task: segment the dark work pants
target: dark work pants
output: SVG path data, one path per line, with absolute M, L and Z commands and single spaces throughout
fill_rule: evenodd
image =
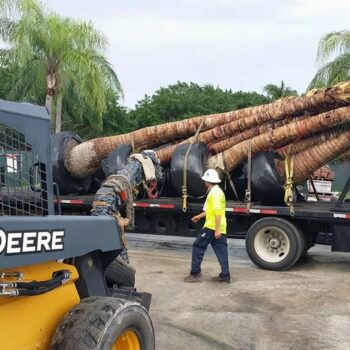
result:
M 201 232 L 194 242 L 192 249 L 192 259 L 191 274 L 195 275 L 201 272 L 201 264 L 206 250 L 210 243 L 221 266 L 221 271 L 220 276 L 224 277 L 228 277 L 230 276 L 228 260 L 228 256 L 227 239 L 226 234 L 222 235 L 220 239 L 215 239 L 215 231 L 207 228 L 202 228 Z

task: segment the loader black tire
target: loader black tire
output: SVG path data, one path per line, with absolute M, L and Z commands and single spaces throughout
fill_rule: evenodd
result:
M 303 253 L 305 248 L 305 238 L 301 230 L 290 221 L 280 218 L 265 217 L 255 222 L 248 231 L 246 237 L 246 250 L 250 258 L 254 264 L 263 269 L 280 271 L 281 270 L 287 270 L 293 266 L 299 259 Z M 276 244 L 276 248 L 272 246 L 272 243 Z
M 113 287 L 114 284 L 116 284 L 120 287 L 124 286 L 127 287 L 135 287 L 135 270 L 128 264 L 118 259 L 116 259 L 106 268 L 105 272 L 105 276 L 106 282 L 108 287 Z
M 143 350 L 155 350 L 154 330 L 152 322 L 145 308 L 136 303 L 112 297 L 90 297 L 83 300 L 66 314 L 54 335 L 51 344 L 51 350 L 109 350 L 115 345 L 117 349 L 128 350 L 140 349 Z

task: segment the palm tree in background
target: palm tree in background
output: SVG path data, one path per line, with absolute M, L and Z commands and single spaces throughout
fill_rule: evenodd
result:
M 286 86 L 283 80 L 282 80 L 280 86 L 273 84 L 269 84 L 264 87 L 263 90 L 266 94 L 271 100 L 275 100 L 288 96 L 298 96 L 298 94 L 296 90 L 294 90 L 290 87 Z
M 96 30 L 91 22 L 85 22 L 70 19 L 49 11 L 37 0 L 0 0 L 0 31 L 1 39 L 7 44 L 7 48 L 0 50 L 0 59 L 3 65 L 10 69 L 12 77 L 8 86 L 9 94 L 15 96 L 19 99 L 29 99 L 41 90 L 46 96 L 46 107 L 50 113 L 56 112 L 55 129 L 56 133 L 61 131 L 62 117 L 62 104 L 68 88 L 74 95 L 77 105 L 83 106 L 82 111 L 87 108 L 94 112 L 89 114 L 94 116 L 90 123 L 97 129 L 102 128 L 102 117 L 107 107 L 107 95 L 111 90 L 118 94 L 123 94 L 118 77 L 104 55 L 107 45 L 107 41 L 103 34 Z
M 343 31 L 331 32 L 322 37 L 319 43 L 317 55 L 317 60 L 321 67 L 318 71 L 307 89 L 330 86 L 346 80 L 350 80 L 350 31 L 344 29 Z

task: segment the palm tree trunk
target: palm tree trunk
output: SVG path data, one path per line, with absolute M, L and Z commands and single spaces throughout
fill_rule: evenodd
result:
M 338 156 L 350 150 L 350 130 L 347 130 L 335 138 L 332 138 L 322 143 L 318 144 L 298 153 L 294 157 L 294 170 L 293 179 L 295 184 L 299 184 L 307 180 L 319 168 Z M 285 179 L 284 166 L 284 161 L 276 161 L 276 168 L 281 177 Z
M 190 143 L 189 139 L 185 139 L 174 143 L 168 146 L 162 148 L 156 151 L 157 156 L 159 160 L 160 160 L 162 165 L 164 165 L 170 162 L 173 153 L 177 147 L 181 144 L 183 144 Z M 213 144 L 209 143 L 208 146 L 211 152 L 212 150 L 211 148 Z M 228 139 L 228 137 L 224 137 L 219 140 L 222 141 Z M 216 153 L 218 152 L 212 151 Z
M 202 142 L 209 143 L 209 146 L 211 153 L 216 154 L 220 153 L 238 143 L 256 136 L 263 132 L 259 131 L 267 132 L 267 126 L 261 126 L 242 132 L 236 133 L 235 135 L 222 137 L 219 141 L 216 142 L 210 139 L 211 135 L 207 133 L 203 136 L 204 133 L 198 135 L 197 141 Z M 173 153 L 178 145 L 179 144 L 175 144 L 162 149 L 156 152 L 158 157 L 163 165 L 169 163 L 171 159 Z M 180 144 L 190 143 L 194 141 L 192 137 L 181 142 Z
M 101 160 L 107 156 L 111 152 L 120 144 L 127 143 L 134 143 L 135 147 L 140 150 L 163 144 L 170 141 L 174 141 L 178 139 L 189 137 L 195 133 L 203 120 L 205 120 L 201 130 L 206 130 L 228 122 L 236 118 L 244 118 L 247 113 L 250 114 L 255 107 L 250 107 L 242 110 L 196 117 L 174 122 L 147 127 L 130 133 L 113 136 L 94 139 L 83 143 L 73 149 L 68 156 L 65 163 L 68 170 L 74 177 L 85 177 L 93 173 L 98 169 Z
M 253 154 L 270 149 L 274 149 L 293 141 L 299 137 L 304 137 L 311 134 L 325 130 L 337 125 L 346 123 L 350 121 L 350 107 L 345 107 L 334 110 L 299 121 L 294 122 L 258 136 L 235 145 L 227 150 L 209 158 L 208 167 L 213 168 L 218 166 L 222 166 L 224 159 L 226 167 L 226 171 L 230 172 L 239 164 L 246 159 L 250 145 Z
M 54 74 L 53 73 L 49 73 L 47 76 L 46 94 L 46 98 L 45 105 L 47 109 L 49 114 L 51 115 L 52 111 L 53 101 L 53 97 L 55 93 L 56 85 L 56 78 Z
M 342 130 L 337 130 L 339 131 L 331 131 L 327 132 L 317 135 L 306 138 L 292 144 L 284 146 L 284 147 L 278 149 L 276 152 L 284 158 L 288 155 L 290 156 L 303 151 L 311 147 L 322 143 L 328 140 L 339 137 L 343 132 Z
M 302 113 L 309 113 L 314 114 L 318 112 L 331 110 L 341 105 L 350 100 L 350 81 L 341 86 L 337 86 L 329 89 L 319 90 L 310 96 L 302 97 L 287 97 L 272 103 L 266 105 L 258 106 L 230 112 L 197 117 L 175 122 L 168 123 L 144 128 L 130 133 L 91 140 L 81 144 L 72 149 L 65 162 L 68 171 L 75 177 L 85 177 L 92 174 L 99 168 L 100 162 L 106 156 L 118 145 L 122 143 L 134 143 L 135 147 L 139 149 L 143 149 L 148 148 L 193 135 L 197 130 L 203 119 L 205 120 L 202 130 L 207 130 L 200 135 L 199 141 L 206 142 L 232 135 L 239 131 L 243 131 L 270 121 L 279 120 L 287 116 L 295 116 Z
M 344 101 L 350 102 L 350 81 L 345 85 L 332 88 L 328 90 L 321 90 L 314 93 L 313 95 L 304 97 L 286 97 L 268 105 L 259 106 L 255 107 L 255 113 L 250 116 L 227 123 L 211 129 L 199 135 L 198 141 L 209 142 L 221 137 L 230 136 L 269 122 L 278 121 L 287 117 L 295 117 L 301 114 L 313 115 L 328 111 L 336 108 L 340 105 L 344 105 Z M 192 138 L 187 141 L 191 142 Z
M 53 100 L 53 96 L 51 94 L 47 93 L 46 96 L 45 105 L 47 109 L 49 114 L 51 115 Z
M 336 108 L 342 101 L 349 100 L 350 96 L 350 81 L 349 83 L 326 90 L 315 90 L 310 96 L 304 97 L 285 97 L 273 103 L 238 111 L 236 112 L 243 112 L 244 117 L 235 119 L 231 122 L 220 125 L 199 134 L 196 141 L 208 143 L 214 142 L 211 148 L 214 153 L 220 153 L 238 143 L 263 133 L 267 131 L 264 126 L 260 128 L 256 126 L 262 125 L 274 127 L 273 125 L 279 126 L 288 123 L 290 119 L 280 120 L 286 117 L 298 117 L 302 120 L 309 115 L 313 115 L 326 111 Z M 169 162 L 176 146 L 169 146 L 169 148 L 162 149 L 157 154 L 163 165 Z M 182 142 L 183 143 L 189 143 L 194 142 L 194 136 Z M 225 140 L 216 144 L 215 140 L 226 138 L 225 139 Z M 300 113 L 305 113 L 301 117 Z M 255 113 L 248 113 L 253 111 Z
M 61 132 L 62 124 L 62 105 L 63 95 L 60 93 L 57 98 L 56 113 L 56 119 L 55 123 L 56 125 L 55 132 L 56 134 Z
M 51 115 L 52 109 L 53 95 L 55 94 L 56 86 L 56 77 L 54 73 L 50 73 L 47 75 L 46 82 L 46 100 L 45 105 Z
M 214 154 L 220 153 L 241 142 L 273 130 L 277 128 L 288 124 L 297 120 L 303 120 L 309 117 L 307 115 L 303 115 L 290 119 L 285 119 L 274 122 L 270 122 L 254 128 L 247 130 L 243 132 L 239 132 L 224 140 L 218 142 L 211 145 L 211 149 Z
M 87 141 L 72 149 L 65 162 L 67 169 L 73 176 L 82 178 L 94 173 L 100 165 L 101 160 L 114 150 L 119 145 L 125 143 L 133 143 L 136 149 L 140 150 L 163 144 L 170 141 L 174 141 L 178 139 L 185 138 L 195 133 L 204 118 L 205 121 L 201 128 L 205 130 L 224 123 L 238 116 L 233 112 L 222 113 L 196 117 L 169 123 L 147 127 L 125 134 L 107 137 L 99 138 Z
M 211 149 L 212 150 L 214 154 L 216 154 L 220 153 L 241 142 L 245 140 L 250 139 L 268 131 L 265 125 L 262 126 L 253 128 L 245 131 L 241 133 L 237 133 L 226 139 L 212 144 Z M 278 122 L 276 122 L 276 127 L 280 126 Z
M 238 132 L 231 136 L 225 136 L 216 142 L 210 139 L 211 138 L 211 134 L 207 132 L 202 133 L 198 135 L 197 142 L 204 142 L 209 144 L 210 152 L 213 154 L 218 154 L 243 141 L 254 137 L 277 128 L 278 127 L 285 125 L 298 118 L 298 120 L 302 120 L 308 118 L 307 114 L 290 119 L 290 118 L 273 122 L 269 122 L 251 129 L 246 130 L 243 132 Z M 189 138 L 179 143 L 164 148 L 156 152 L 158 157 L 163 165 L 168 163 L 171 159 L 172 155 L 176 148 L 179 144 L 190 143 L 195 140 L 193 138 Z

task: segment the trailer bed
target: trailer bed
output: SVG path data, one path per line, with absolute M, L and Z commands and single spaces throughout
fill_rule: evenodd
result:
M 297 202 L 294 206 L 294 219 L 332 220 L 350 220 L 350 202 L 345 202 L 339 207 L 337 207 L 337 201 L 323 201 L 317 202 Z M 227 216 L 234 215 L 243 215 L 248 216 L 250 215 L 291 216 L 290 208 L 286 206 L 265 206 L 258 203 L 251 203 L 249 210 L 246 204 L 238 201 L 228 200 L 226 206 Z M 166 197 L 155 199 L 139 199 L 134 202 L 134 206 L 137 211 L 144 209 L 151 212 L 170 212 L 183 213 L 182 206 L 182 198 Z M 86 212 L 90 210 L 95 194 L 79 195 L 64 195 L 55 199 L 55 204 L 59 203 L 63 211 L 68 210 Z M 38 194 L 27 189 L 12 188 L 11 190 L 1 191 L 1 195 L 0 202 L 6 202 L 10 198 L 15 198 L 19 201 L 30 202 L 34 203 L 40 201 Z M 203 210 L 203 200 L 189 199 L 187 207 L 186 213 L 197 213 Z
M 310 218 L 323 220 L 334 219 L 350 219 L 350 202 L 346 202 L 339 208 L 336 207 L 336 201 L 326 201 L 322 202 L 299 202 L 295 203 L 294 208 L 295 213 L 294 217 L 308 219 Z M 253 214 L 290 216 L 290 208 L 285 206 L 264 206 L 257 203 L 251 203 L 249 211 L 246 204 L 241 202 L 228 200 L 226 204 L 226 210 L 228 214 L 233 213 L 237 215 L 249 215 Z M 156 199 L 139 199 L 134 202 L 135 210 L 144 208 L 151 211 L 170 211 L 183 212 L 182 207 L 182 198 L 165 197 Z M 82 206 L 91 207 L 92 203 L 94 199 L 94 195 L 69 195 L 60 197 L 60 203 L 62 207 L 77 207 Z M 192 200 L 188 202 L 186 213 L 192 213 L 200 212 L 203 207 L 203 200 Z

